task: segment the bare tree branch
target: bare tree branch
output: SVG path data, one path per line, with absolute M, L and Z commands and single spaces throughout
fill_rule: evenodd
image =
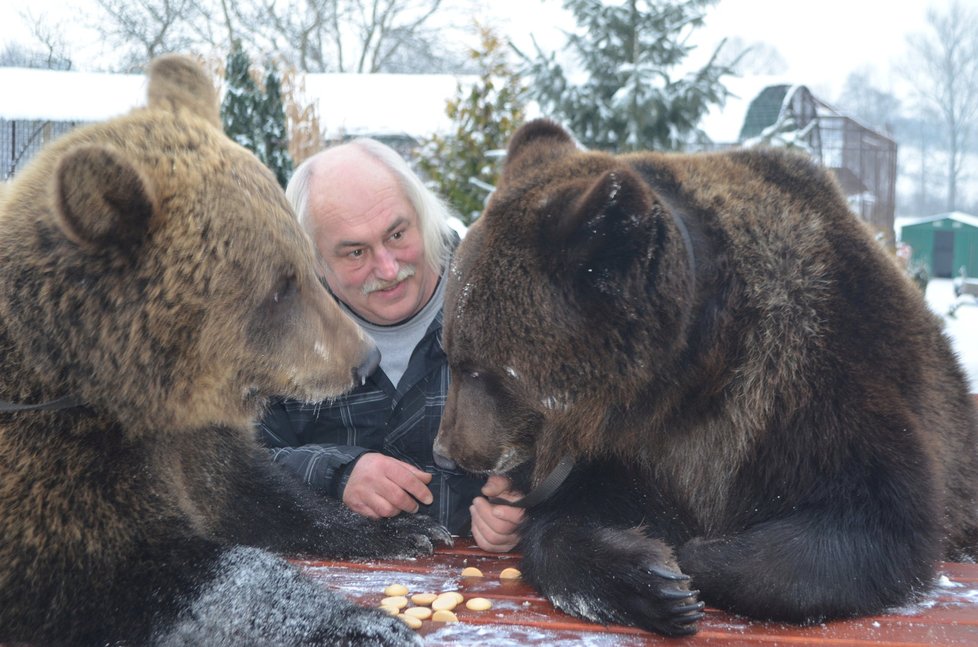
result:
M 205 15 L 200 10 L 197 0 L 143 0 L 137 3 L 126 0 L 94 0 L 103 15 L 93 26 L 109 46 L 123 50 L 123 66 L 129 69 L 142 69 L 149 60 L 164 53 L 179 51 L 192 51 L 200 42 L 195 36 L 192 24 Z
M 197 51 L 226 52 L 235 40 L 257 57 L 274 56 L 302 72 L 329 72 L 427 71 L 443 68 L 454 52 L 459 65 L 465 60 L 461 43 L 454 48 L 444 43 L 447 33 L 438 31 L 435 19 L 443 13 L 443 0 L 144 0 L 138 3 L 131 0 L 94 0 L 101 13 L 95 28 L 109 46 L 123 53 L 123 66 L 130 69 L 140 68 L 151 58 L 167 51 Z M 471 0 L 464 0 L 451 8 L 457 11 Z
M 918 97 L 924 107 L 932 109 L 941 116 L 945 132 L 947 151 L 947 210 L 955 210 L 958 205 L 958 184 L 964 175 L 965 153 L 978 124 L 978 13 L 972 8 L 963 6 L 958 0 L 954 0 L 945 14 L 930 9 L 927 20 L 929 31 L 913 35 L 908 40 L 913 55 L 907 73 L 917 90 Z

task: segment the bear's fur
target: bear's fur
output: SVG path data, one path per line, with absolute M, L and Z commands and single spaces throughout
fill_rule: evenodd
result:
M 29 642 L 35 645 L 272 645 L 403 644 L 416 638 L 401 622 L 378 611 L 355 607 L 268 551 L 341 557 L 412 555 L 431 551 L 433 541 L 448 538 L 444 530 L 423 517 L 370 522 L 336 502 L 318 499 L 275 467 L 254 441 L 253 421 L 271 393 L 315 401 L 342 393 L 378 361 L 375 347 L 341 311 L 315 277 L 312 241 L 302 232 L 271 172 L 220 132 L 215 89 L 200 68 L 186 58 L 170 56 L 156 60 L 149 73 L 149 106 L 108 122 L 77 130 L 49 146 L 9 185 L 0 216 L 0 399 L 22 404 L 73 398 L 77 407 L 0 413 L 0 642 Z
M 508 472 L 525 492 L 567 455 L 577 466 L 553 497 L 529 511 L 523 530 L 524 575 L 560 608 L 593 621 L 631 624 L 669 634 L 692 633 L 703 601 L 738 613 L 801 623 L 871 613 L 905 602 L 931 585 L 936 559 L 975 555 L 978 449 L 975 407 L 938 318 L 854 216 L 828 174 L 799 155 L 761 150 L 695 155 L 640 153 L 616 156 L 578 150 L 565 130 L 546 120 L 529 123 L 513 136 L 499 186 L 457 252 L 446 295 L 444 340 L 453 379 L 435 450 L 473 472 Z

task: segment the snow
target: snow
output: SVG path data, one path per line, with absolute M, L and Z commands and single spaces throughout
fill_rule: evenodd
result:
M 475 76 L 439 74 L 307 74 L 304 78 L 304 101 L 317 104 L 321 126 L 327 139 L 361 135 L 402 135 L 425 138 L 437 133 L 449 133 L 453 126 L 445 113 L 446 101 L 455 97 L 460 83 L 464 86 L 477 82 Z M 126 112 L 145 103 L 145 75 L 45 70 L 0 67 L 0 120 L 101 121 Z M 724 83 L 733 94 L 722 108 L 714 105 L 699 125 L 712 141 L 719 143 L 736 142 L 750 103 L 766 86 L 782 84 L 795 85 L 795 81 L 779 76 L 753 76 L 741 78 L 725 78 Z M 529 111 L 534 117 L 539 111 L 536 107 Z
M 945 574 L 941 573 L 934 579 L 932 588 L 919 599 L 901 607 L 889 609 L 887 613 L 906 616 L 916 616 L 936 607 L 970 607 L 978 603 L 978 589 L 971 583 L 967 584 L 953 581 Z
M 67 121 L 101 121 L 127 112 L 133 108 L 145 104 L 146 84 L 144 75 L 79 72 L 0 67 L 0 119 L 14 120 Z
M 464 238 L 467 232 L 468 227 L 456 216 L 449 216 L 448 221 L 449 226 L 458 234 L 460 238 Z
M 327 139 L 360 135 L 401 135 L 424 137 L 451 131 L 452 124 L 445 111 L 447 101 L 455 97 L 459 82 L 464 86 L 474 82 L 477 77 L 449 75 L 345 74 L 307 74 L 305 78 L 305 101 L 317 103 L 321 126 Z M 43 70 L 0 67 L 0 120 L 103 121 L 145 104 L 146 82 L 144 75 L 134 75 Z
M 755 75 L 747 77 L 724 77 L 723 84 L 731 94 L 722 106 L 713 105 L 698 125 L 713 143 L 724 144 L 737 143 L 750 104 L 766 87 L 777 85 L 797 85 L 796 81 L 782 76 L 764 75 Z
M 436 133 L 451 132 L 452 124 L 445 112 L 446 102 L 456 95 L 459 82 L 465 85 L 475 82 L 476 77 L 447 75 L 357 74 L 308 74 L 305 78 L 305 96 L 311 99 L 317 98 L 320 123 L 328 140 L 344 135 L 404 135 L 428 137 Z
M 952 279 L 931 279 L 928 284 L 926 294 L 928 304 L 933 311 L 942 317 L 945 324 L 945 332 L 950 338 L 962 366 L 969 378 L 971 393 L 978 393 L 978 298 L 963 296 L 954 316 L 948 316 L 949 308 L 955 300 Z
M 912 225 L 938 221 L 948 219 L 963 223 L 978 228 L 978 216 L 958 211 L 952 211 L 928 216 L 912 218 L 908 217 L 896 218 L 895 228 L 899 240 L 902 227 Z

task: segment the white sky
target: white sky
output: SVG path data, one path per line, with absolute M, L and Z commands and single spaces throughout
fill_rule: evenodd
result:
M 764 43 L 776 50 L 788 68 L 776 77 L 727 78 L 724 82 L 734 95 L 723 107 L 714 107 L 700 125 L 715 142 L 735 141 L 749 102 L 765 85 L 776 83 L 805 84 L 821 99 L 834 104 L 850 72 L 867 69 L 873 73 L 874 85 L 907 100 L 906 83 L 896 71 L 907 54 L 907 34 L 926 29 L 926 9 L 932 5 L 945 10 L 952 0 L 821 0 L 817 3 L 803 3 L 796 0 L 721 0 L 707 14 L 705 26 L 693 32 L 691 42 L 699 46 L 689 58 L 690 65 L 701 65 L 723 38 L 738 38 L 741 45 Z M 494 0 L 473 11 L 460 11 L 462 0 L 445 0 L 443 5 L 456 20 L 487 19 L 527 53 L 532 53 L 531 35 L 547 50 L 557 49 L 566 41 L 561 29 L 574 29 L 573 19 L 558 0 Z M 96 9 L 94 0 L 0 0 L 0 48 L 7 41 L 31 42 L 31 35 L 20 14 L 27 11 L 62 25 L 70 38 L 69 47 L 79 69 L 100 69 L 102 44 L 93 40 L 92 30 L 80 28 L 91 21 Z M 94 92 L 65 106 L 37 91 L 28 95 L 0 97 L 0 103 L 9 113 L 13 99 L 55 109 L 71 109 L 80 115 L 65 118 L 83 118 L 86 101 L 94 106 L 109 94 Z M 419 102 L 415 110 L 428 117 L 418 123 L 426 124 L 441 114 L 443 92 L 433 104 Z M 361 89 L 354 96 L 369 105 L 374 91 Z M 335 127 L 355 126 L 343 116 L 331 115 Z M 133 101 L 126 97 L 115 109 L 125 112 Z M 358 107 L 355 120 L 363 121 L 366 112 Z M 407 105 L 396 111 L 402 122 Z M 37 114 L 36 106 L 25 110 Z M 432 118 L 430 105 L 437 105 Z M 961 1 L 978 4 L 978 0 Z
M 703 63 L 723 38 L 737 38 L 744 44 L 765 43 L 776 50 L 787 65 L 787 70 L 773 78 L 726 79 L 726 85 L 736 95 L 722 107 L 714 108 L 701 125 L 716 141 L 731 141 L 737 137 L 748 101 L 767 83 L 805 84 L 821 99 L 834 104 L 850 72 L 861 70 L 871 70 L 876 86 L 907 100 L 908 89 L 897 71 L 907 55 L 907 34 L 926 30 L 926 11 L 931 5 L 945 11 L 952 0 L 821 0 L 816 3 L 804 3 L 797 0 L 721 0 L 707 12 L 706 25 L 693 33 L 692 40 L 698 47 L 688 61 L 695 66 Z M 532 53 L 531 34 L 547 50 L 557 49 L 565 42 L 561 29 L 574 29 L 573 19 L 558 0 L 494 0 L 490 3 L 477 3 L 482 8 L 467 12 L 459 10 L 462 0 L 444 0 L 444 6 L 459 20 L 488 19 L 527 53 Z M 99 69 L 101 43 L 94 41 L 91 30 L 79 28 L 91 21 L 96 9 L 94 0 L 0 0 L 0 47 L 8 41 L 31 42 L 30 32 L 19 14 L 29 10 L 34 16 L 42 15 L 63 26 L 71 38 L 69 46 L 79 68 Z M 960 0 L 968 4 L 978 4 L 978 0 Z
M 708 13 L 706 26 L 695 32 L 694 41 L 703 44 L 698 53 L 705 57 L 722 37 L 739 37 L 748 43 L 763 41 L 776 48 L 789 66 L 787 74 L 813 89 L 817 95 L 827 100 L 834 99 L 851 71 L 869 66 L 880 73 L 879 82 L 883 89 L 899 92 L 899 78 L 890 78 L 891 64 L 899 61 L 906 50 L 906 34 L 925 29 L 925 12 L 930 5 L 945 9 L 952 0 L 820 0 L 816 2 L 802 2 L 798 0 L 721 0 Z M 519 43 L 528 46 L 531 32 L 545 46 L 557 47 L 563 40 L 556 26 L 572 26 L 573 22 L 563 13 L 560 0 L 493 0 L 481 13 L 496 15 L 498 24 Z M 19 15 L 27 9 L 36 15 L 46 14 L 74 30 L 94 12 L 94 0 L 1 0 L 0 5 L 0 47 L 9 40 L 30 41 L 30 36 Z M 93 56 L 99 46 L 92 42 L 72 42 L 76 56 Z M 961 0 L 967 4 L 978 4 L 978 0 Z M 76 32 L 78 41 L 86 39 Z
M 836 98 L 850 72 L 868 67 L 878 72 L 881 89 L 901 93 L 901 79 L 890 71 L 906 55 L 908 34 L 926 30 L 926 10 L 932 6 L 945 11 L 951 0 L 820 0 L 816 2 L 802 2 L 798 0 L 720 0 L 707 14 L 705 25 L 694 32 L 692 40 L 700 48 L 692 57 L 707 58 L 721 39 L 738 37 L 747 43 L 764 42 L 776 48 L 788 65 L 787 75 L 810 87 L 821 98 L 828 100 Z M 531 33 L 555 46 L 562 42 L 546 24 L 565 21 L 559 0 L 494 0 L 493 5 L 507 20 L 515 39 L 527 42 L 526 34 Z M 978 4 L 978 0 L 960 0 L 966 4 Z M 540 15 L 529 20 L 526 15 L 535 15 L 538 10 Z
M 725 36 L 738 36 L 749 43 L 760 41 L 772 44 L 789 65 L 788 73 L 825 100 L 832 100 L 837 96 L 850 72 L 867 66 L 880 73 L 879 82 L 882 89 L 899 93 L 901 80 L 890 72 L 907 55 L 907 34 L 926 30 L 926 14 L 929 6 L 945 12 L 951 0 L 821 0 L 817 2 L 802 2 L 795 0 L 722 0 L 707 17 L 706 25 L 699 31 L 704 43 L 716 43 Z M 967 3 L 977 0 L 962 0 Z

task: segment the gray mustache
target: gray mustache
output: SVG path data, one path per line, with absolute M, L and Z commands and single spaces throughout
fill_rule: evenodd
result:
M 375 291 L 389 288 L 415 275 L 417 269 L 412 265 L 404 265 L 399 270 L 395 279 L 391 281 L 384 281 L 374 278 L 367 281 L 361 288 L 362 294 L 365 296 Z

